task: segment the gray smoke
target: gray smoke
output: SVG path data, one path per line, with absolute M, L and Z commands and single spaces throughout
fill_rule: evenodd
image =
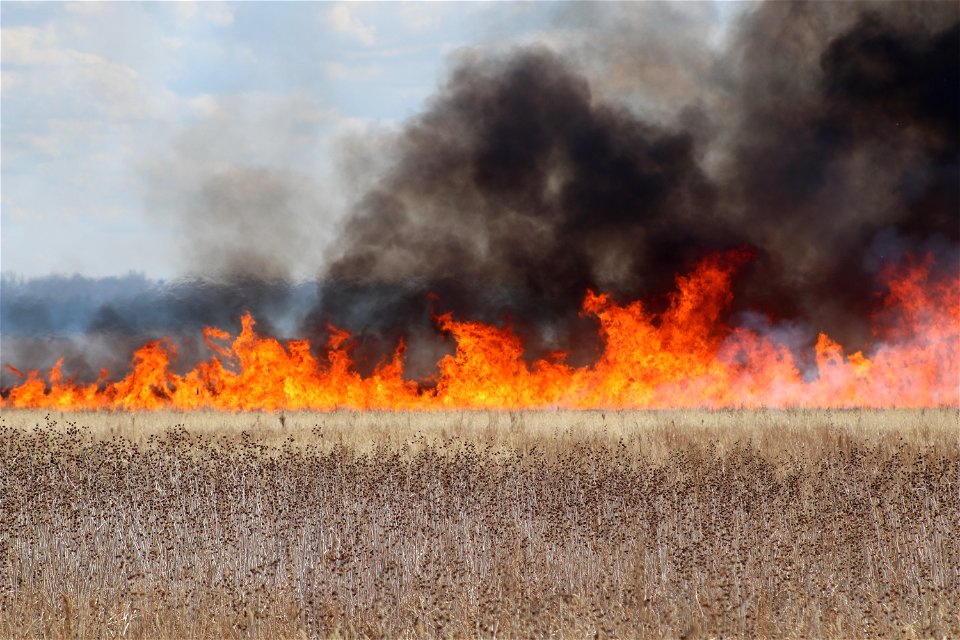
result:
M 123 277 L 94 279 L 77 276 L 66 277 L 54 276 L 24 280 L 5 275 L 0 283 L 0 350 L 3 362 L 24 369 L 48 370 L 60 357 L 64 358 L 63 372 L 85 382 L 96 380 L 102 367 L 108 369 L 112 378 L 121 377 L 126 371 L 133 352 L 148 340 L 167 339 L 178 350 L 174 367 L 179 373 L 188 370 L 207 357 L 202 335 L 204 326 L 215 326 L 235 334 L 239 331 L 239 318 L 249 310 L 257 320 L 257 330 L 265 334 L 288 338 L 299 337 L 300 323 L 307 312 L 317 304 L 315 284 L 257 279 L 184 279 L 172 282 L 154 281 L 132 273 Z M 5 367 L 0 372 L 0 388 L 12 386 L 20 379 Z

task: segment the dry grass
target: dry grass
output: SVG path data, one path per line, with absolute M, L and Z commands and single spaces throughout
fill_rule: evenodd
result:
M 220 637 L 443 636 L 468 637 L 960 637 L 960 449 L 957 410 L 928 411 L 592 412 L 229 415 L 217 414 L 51 414 L 5 411 L 0 416 L 0 637 Z

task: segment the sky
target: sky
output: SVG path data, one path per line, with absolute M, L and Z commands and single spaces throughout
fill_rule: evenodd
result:
M 414 112 L 432 87 L 448 52 L 472 38 L 472 15 L 489 10 L 479 6 L 409 5 L 157 3 L 2 3 L 2 270 L 26 276 L 75 272 L 91 276 L 117 275 L 133 270 L 155 277 L 176 276 L 179 225 L 164 224 L 197 186 L 190 178 L 222 165 L 267 166 L 307 174 L 335 190 L 330 144 L 350 129 L 389 125 Z
M 81 274 L 95 278 L 137 272 L 152 278 L 174 278 L 191 269 L 182 248 L 193 224 L 207 224 L 201 202 L 210 177 L 231 168 L 266 169 L 302 186 L 295 206 L 305 212 L 300 224 L 309 245 L 296 248 L 304 254 L 299 276 L 314 274 L 354 191 L 348 176 L 363 174 L 362 168 L 343 166 L 344 150 L 363 142 L 369 132 L 388 132 L 422 109 L 455 58 L 475 49 L 539 42 L 555 46 L 573 31 L 563 23 L 563 5 L 524 3 L 34 3 L 2 2 L 2 218 L 0 222 L 0 266 L 5 275 Z M 718 4 L 713 18 L 730 12 Z M 225 230 L 225 238 L 244 229 Z

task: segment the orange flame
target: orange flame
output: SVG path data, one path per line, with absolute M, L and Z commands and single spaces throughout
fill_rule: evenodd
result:
M 106 370 L 95 384 L 81 385 L 63 379 L 59 360 L 44 381 L 36 370 L 25 374 L 8 367 L 25 380 L 0 400 L 0 406 L 21 408 L 154 410 L 159 409 L 281 410 L 383 409 L 655 408 L 688 407 L 916 407 L 960 404 L 960 277 L 932 278 L 930 258 L 882 274 L 888 290 L 880 316 L 885 328 L 869 354 L 847 354 L 842 346 L 821 332 L 815 348 L 816 373 L 804 376 L 787 346 L 755 330 L 728 327 L 720 318 L 732 301 L 731 279 L 748 257 L 744 251 L 707 256 L 689 275 L 678 277 L 667 310 L 658 314 L 647 311 L 639 300 L 622 306 L 609 295 L 587 291 L 581 313 L 597 318 L 604 347 L 596 364 L 575 368 L 566 364 L 563 352 L 527 365 L 522 343 L 510 329 L 454 319 L 450 312 L 436 318 L 439 327 L 456 339 L 456 351 L 441 360 L 435 386 L 429 388 L 404 378 L 404 343 L 368 377 L 359 375 L 349 352 L 351 334 L 331 326 L 325 358 L 313 356 L 306 341 L 282 342 L 257 335 L 253 318 L 245 314 L 239 336 L 208 327 L 203 335 L 212 357 L 181 377 L 169 368 L 177 353 L 169 341 L 149 342 L 134 353 L 131 372 L 119 382 L 106 382 Z

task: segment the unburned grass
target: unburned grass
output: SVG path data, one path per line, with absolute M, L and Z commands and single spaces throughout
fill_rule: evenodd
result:
M 956 409 L 919 412 L 622 412 L 249 414 L 52 414 L 5 411 L 0 419 L 0 637 L 547 637 L 960 637 L 960 457 Z

